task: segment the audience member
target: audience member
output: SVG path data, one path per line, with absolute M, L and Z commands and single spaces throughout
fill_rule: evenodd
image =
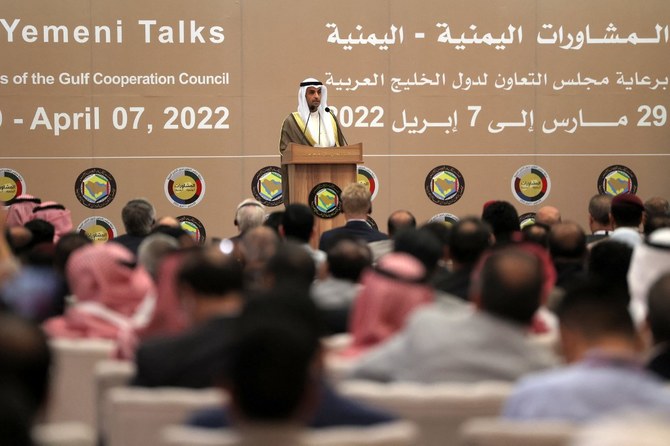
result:
M 628 296 L 626 292 L 599 282 L 591 281 L 576 285 L 567 291 L 558 308 L 562 351 L 569 365 L 555 370 L 523 377 L 506 403 L 503 411 L 504 417 L 518 419 L 559 419 L 578 422 L 589 421 L 618 410 L 632 408 L 670 411 L 670 395 L 659 380 L 643 371 L 641 357 L 642 343 L 627 309 Z
M 435 288 L 435 284 L 440 282 L 450 275 L 451 275 L 450 266 L 450 250 L 449 245 L 451 241 L 452 224 L 440 221 L 432 221 L 421 226 L 421 231 L 425 231 L 433 235 L 438 242 L 441 253 L 436 266 L 430 278 L 430 282 Z
M 33 219 L 33 209 L 41 203 L 41 199 L 28 194 L 21 194 L 13 200 L 11 205 L 8 205 L 6 221 L 7 227 L 11 227 L 22 226 L 29 221 Z
M 91 239 L 82 233 L 71 232 L 62 236 L 56 244 L 54 256 L 54 266 L 57 272 L 64 278 L 66 277 L 66 265 L 72 253 L 78 249 L 92 243 Z
M 361 288 L 360 279 L 364 270 L 372 266 L 372 256 L 369 246 L 362 241 L 357 239 L 339 239 L 327 253 L 327 273 L 325 278 L 315 282 L 312 288 L 312 296 L 323 317 L 328 333 L 340 333 L 348 331 L 348 323 L 350 310 L 356 296 Z
M 191 248 L 199 244 L 199 241 L 191 234 L 182 228 L 181 225 L 163 224 L 156 224 L 151 231 L 150 235 L 159 234 L 166 235 L 175 239 L 178 243 L 179 248 Z
M 405 253 L 395 252 L 382 257 L 375 268 L 366 270 L 361 277 L 361 288 L 353 303 L 349 328 L 352 338 L 351 348 L 347 354 L 358 354 L 385 341 L 404 327 L 406 320 L 418 307 L 433 302 L 436 294 L 428 284 L 426 271 L 422 264 L 412 256 Z
M 585 271 L 585 265 L 587 253 L 586 241 L 586 237 L 581 227 L 573 222 L 558 223 L 551 227 L 548 240 L 549 244 L 549 250 L 557 275 L 556 286 L 563 288 L 572 280 L 583 275 Z
M 558 208 L 551 206 L 543 206 L 538 209 L 535 215 L 535 223 L 543 224 L 550 227 L 557 223 L 560 223 L 562 220 L 560 212 Z
M 276 253 L 267 261 L 263 275 L 262 284 L 262 289 L 268 290 L 286 285 L 292 285 L 306 292 L 309 290 L 314 280 L 316 272 L 316 268 L 312 257 L 301 245 L 294 242 L 287 241 L 281 244 Z
M 33 208 L 32 212 L 33 214 L 32 219 L 34 220 L 38 219 L 45 220 L 54 226 L 54 234 L 53 243 L 56 243 L 63 235 L 73 231 L 73 225 L 71 217 L 71 212 L 63 206 L 63 205 L 53 201 L 46 201 Z
M 260 226 L 264 223 L 266 215 L 264 206 L 257 200 L 249 198 L 244 200 L 238 204 L 235 214 L 234 223 L 238 230 L 238 234 L 234 237 L 231 238 L 236 244 L 246 231 L 255 227 Z
M 647 300 L 648 292 L 652 284 L 663 274 L 670 271 L 670 228 L 663 228 L 656 231 L 649 236 L 647 241 L 635 247 L 632 257 L 627 277 L 631 298 L 631 308 L 634 319 L 638 324 L 645 320 L 647 309 Z
M 449 252 L 452 263 L 452 273 L 434 284 L 437 289 L 458 297 L 464 300 L 468 300 L 471 277 L 473 271 L 481 256 L 490 245 L 492 237 L 491 230 L 487 224 L 475 217 L 467 217 L 455 223 L 452 227 L 449 245 Z
M 412 256 L 421 262 L 424 267 L 427 280 L 430 280 L 437 269 L 439 261 L 443 255 L 443 250 L 441 242 L 433 232 L 424 228 L 419 229 L 407 229 L 396 235 L 394 248 L 394 252 L 406 253 Z
M 640 198 L 631 193 L 625 193 L 615 196 L 612 200 L 610 215 L 612 220 L 614 229 L 610 234 L 610 238 L 626 243 L 634 247 L 642 242 L 642 237 L 639 231 L 639 228 L 642 222 L 644 211 L 644 206 Z
M 647 365 L 647 369 L 655 373 L 666 381 L 670 381 L 670 271 L 660 277 L 649 290 L 648 299 L 648 305 L 649 311 L 647 317 L 647 321 L 652 337 L 654 347 L 652 351 Z
M 591 250 L 588 261 L 588 274 L 622 289 L 628 290 L 628 285 L 627 276 L 632 256 L 633 250 L 630 246 L 624 243 L 613 240 L 604 240 L 595 244 Z
M 50 369 L 52 360 L 50 350 L 45 336 L 38 326 L 10 313 L 0 313 L 0 393 L 3 397 L 1 406 L 4 410 L 0 410 L 0 429 L 5 429 L 12 426 L 5 425 L 9 416 L 13 422 L 19 421 L 27 422 L 28 428 L 38 421 L 46 408 L 49 390 Z M 1 441 L 5 444 L 21 444 L 12 442 L 11 437 L 3 437 Z M 10 408 L 18 413 L 10 413 Z
M 340 227 L 329 230 L 321 234 L 319 245 L 319 249 L 326 252 L 337 241 L 338 237 L 347 236 L 360 238 L 369 243 L 380 240 L 386 240 L 388 236 L 371 227 L 367 220 L 368 215 L 371 211 L 371 195 L 369 189 L 365 186 L 359 183 L 353 183 L 344 188 L 341 195 L 342 210 L 346 219 L 345 226 Z
M 545 224 L 536 222 L 535 223 L 529 224 L 523 227 L 521 231 L 522 235 L 522 240 L 525 242 L 535 243 L 545 249 L 549 249 L 549 235 L 550 227 Z
M 243 304 L 242 289 L 243 283 L 241 266 L 232 256 L 228 256 L 213 248 L 201 248 L 187 254 L 182 263 L 177 276 L 177 285 L 180 300 L 192 325 L 190 329 L 175 336 L 147 340 L 139 346 L 136 356 L 136 375 L 133 381 L 134 385 L 152 387 L 170 386 L 196 388 L 202 388 L 212 386 L 218 360 L 223 357 L 231 341 L 235 322 Z
M 612 230 L 612 221 L 610 215 L 611 210 L 612 196 L 605 194 L 597 194 L 590 199 L 588 207 L 589 219 L 589 229 L 591 234 L 587 235 L 587 244 L 590 244 L 607 237 Z
M 166 216 L 157 217 L 155 222 L 154 224 L 154 228 L 161 226 L 165 226 L 170 227 L 177 228 L 181 227 L 181 224 L 179 220 L 175 217 L 168 215 L 164 215 Z
M 310 245 L 311 240 L 316 234 L 315 221 L 314 216 L 310 208 L 303 204 L 294 203 L 286 206 L 279 229 L 280 234 L 285 238 L 300 244 L 312 257 L 314 261 L 318 277 L 322 275 L 322 271 L 326 258 L 326 253 L 320 250 L 313 249 Z
M 645 211 L 643 222 L 643 229 L 644 235 L 648 237 L 653 232 L 657 229 L 664 227 L 670 227 L 670 205 L 665 198 L 655 196 L 650 198 L 644 203 Z
M 492 201 L 485 204 L 482 214 L 482 220 L 491 226 L 495 240 L 495 244 L 503 244 L 511 242 L 516 237 L 520 230 L 519 216 L 513 205 L 505 201 Z
M 394 241 L 393 240 L 396 235 L 406 229 L 416 229 L 416 220 L 413 214 L 406 210 L 396 210 L 390 214 L 387 221 L 388 235 L 388 239 L 379 240 L 370 242 L 369 245 L 373 255 L 373 263 L 375 263 L 383 256 L 393 251 L 394 245 Z
M 145 199 L 141 198 L 137 198 L 126 203 L 122 210 L 121 216 L 126 233 L 111 240 L 114 243 L 120 244 L 128 249 L 136 256 L 141 242 L 149 235 L 155 222 L 155 211 L 153 205 Z
M 53 245 L 55 234 L 55 228 L 50 222 L 40 219 L 34 219 L 29 221 L 23 226 L 31 232 L 30 242 L 22 251 L 24 254 L 30 252 L 32 249 L 41 244 L 46 244 Z
M 407 229 L 415 229 L 417 225 L 416 220 L 413 214 L 406 210 L 396 210 L 389 215 L 387 222 L 388 231 L 388 235 L 391 239 L 402 230 Z
M 174 238 L 165 234 L 155 233 L 146 237 L 140 244 L 138 249 L 137 258 L 138 264 L 145 268 L 155 282 L 157 282 L 157 278 L 161 261 L 169 254 L 175 252 L 179 249 L 179 242 Z
M 132 253 L 121 245 L 112 243 L 100 243 L 85 246 L 75 251 L 71 256 L 67 264 L 67 278 L 69 286 L 77 302 L 67 310 L 63 316 L 49 319 L 42 326 L 51 337 L 77 338 L 105 338 L 115 340 L 119 348 L 119 356 L 123 358 L 132 358 L 137 341 L 137 331 L 148 324 L 151 318 L 155 301 L 155 289 L 150 277 L 144 268 L 135 266 L 135 259 Z
M 547 351 L 528 342 L 526 332 L 539 306 L 543 287 L 543 270 L 536 256 L 509 246 L 495 252 L 485 259 L 481 270 L 471 288 L 470 298 L 476 307 L 476 311 L 449 311 L 438 304 L 417 310 L 400 333 L 363 357 L 353 370 L 352 377 L 384 381 L 412 381 L 428 383 L 447 381 L 472 382 L 484 380 L 515 380 L 526 373 L 552 366 L 556 361 Z
M 326 382 L 319 339 L 320 329 L 314 322 L 316 318 L 316 308 L 304 291 L 290 287 L 277 288 L 272 294 L 250 299 L 240 317 L 235 344 L 227 359 L 221 382 L 230 397 L 229 407 L 202 411 L 191 419 L 190 424 L 202 427 L 222 427 L 231 426 L 241 431 L 243 435 L 251 435 L 264 424 L 317 428 L 341 426 L 366 426 L 392 421 L 393 416 L 342 397 Z
M 263 225 L 249 230 L 245 233 L 239 245 L 240 254 L 243 260 L 244 267 L 245 289 L 250 290 L 259 290 L 262 286 L 262 280 L 266 265 L 270 258 L 275 255 L 280 245 L 279 233 L 270 227 Z
M 279 236 L 279 227 L 283 218 L 283 211 L 274 211 L 268 215 L 263 225 L 272 228 Z
M 659 196 L 654 196 L 647 199 L 644 203 L 645 213 L 647 217 L 654 216 L 666 216 L 670 215 L 670 204 L 667 199 Z

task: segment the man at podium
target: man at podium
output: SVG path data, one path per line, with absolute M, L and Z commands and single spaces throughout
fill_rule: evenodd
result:
M 298 92 L 298 110 L 288 115 L 282 125 L 279 148 L 282 155 L 291 142 L 307 146 L 320 147 L 326 147 L 345 146 L 346 142 L 336 117 L 327 105 L 327 87 L 315 78 L 308 78 L 301 82 Z M 288 170 L 283 166 L 282 171 L 282 191 L 284 202 L 288 204 Z

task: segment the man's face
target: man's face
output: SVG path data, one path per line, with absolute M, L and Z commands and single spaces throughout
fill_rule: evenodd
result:
M 312 113 L 317 110 L 320 104 L 321 100 L 321 89 L 322 88 L 318 87 L 311 86 L 306 89 L 305 97 L 309 108 Z

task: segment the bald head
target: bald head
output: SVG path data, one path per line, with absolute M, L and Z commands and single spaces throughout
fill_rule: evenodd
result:
M 387 222 L 388 228 L 388 233 L 389 237 L 392 237 L 400 231 L 400 230 L 408 228 L 416 228 L 416 219 L 409 211 L 403 210 L 394 211 L 389 217 Z
M 573 222 L 563 222 L 552 226 L 549 233 L 549 247 L 551 255 L 554 260 L 559 259 L 570 259 L 574 260 L 581 259 L 586 255 L 586 237 L 584 232 L 580 226 Z
M 561 216 L 559 211 L 556 207 L 550 206 L 546 206 L 539 208 L 535 216 L 535 222 L 538 223 L 544 224 L 548 226 L 552 226 L 557 223 L 561 223 Z

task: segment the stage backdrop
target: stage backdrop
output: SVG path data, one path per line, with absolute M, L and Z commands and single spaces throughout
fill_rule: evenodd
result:
M 180 216 L 185 227 L 203 237 L 234 235 L 233 212 L 238 201 L 255 195 L 274 209 L 281 209 L 278 144 L 281 122 L 296 107 L 298 82 L 307 77 L 319 77 L 328 88 L 328 103 L 338 115 L 348 142 L 363 142 L 366 161 L 358 176 L 374 190 L 373 218 L 384 231 L 388 214 L 395 209 L 408 208 L 422 221 L 477 214 L 488 199 L 507 199 L 529 218 L 540 205 L 559 206 L 565 217 L 586 225 L 586 205 L 592 194 L 631 191 L 641 196 L 670 195 L 670 126 L 668 122 L 670 59 L 670 1 L 590 0 L 419 1 L 397 0 L 338 1 L 128 0 L 3 1 L 0 24 L 0 200 L 10 200 L 21 192 L 60 202 L 72 210 L 74 223 L 101 240 L 123 230 L 119 213 L 126 200 L 146 196 L 162 215 Z M 327 216 L 335 202 L 328 187 L 315 192 L 314 206 Z

